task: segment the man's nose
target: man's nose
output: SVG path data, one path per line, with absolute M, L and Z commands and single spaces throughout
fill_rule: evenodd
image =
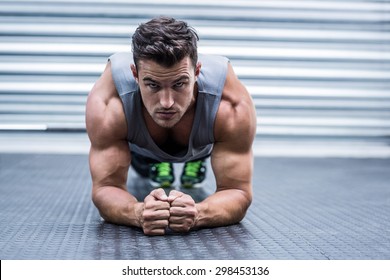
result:
M 160 103 L 162 107 L 168 109 L 172 107 L 174 103 L 173 93 L 168 89 L 164 90 L 163 90 L 161 94 Z

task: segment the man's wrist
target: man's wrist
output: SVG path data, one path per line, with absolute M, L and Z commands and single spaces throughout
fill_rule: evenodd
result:
M 142 202 L 138 202 L 133 205 L 134 216 L 135 218 L 135 226 L 142 228 L 143 226 L 143 219 L 144 203 Z
M 194 229 L 198 229 L 202 227 L 203 227 L 204 217 L 205 209 L 207 209 L 207 203 L 203 202 L 199 203 L 194 204 L 197 211 L 197 214 L 195 218 L 194 224 L 192 228 Z

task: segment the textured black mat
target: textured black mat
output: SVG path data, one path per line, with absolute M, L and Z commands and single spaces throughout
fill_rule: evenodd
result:
M 390 159 L 310 159 L 256 158 L 255 163 L 255 199 L 246 218 L 239 225 L 196 231 L 185 235 L 171 234 L 161 237 L 147 237 L 138 229 L 108 224 L 102 221 L 90 200 L 90 181 L 87 155 L 42 155 L 0 154 L 0 259 L 390 259 Z M 142 180 L 137 179 L 131 170 L 131 177 L 135 180 L 128 185 L 140 198 L 150 191 Z M 198 201 L 215 190 L 211 176 L 204 189 L 191 190 Z

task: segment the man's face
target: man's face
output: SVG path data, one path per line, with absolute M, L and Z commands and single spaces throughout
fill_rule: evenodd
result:
M 194 88 L 196 80 L 200 70 L 200 63 L 194 68 L 189 57 L 187 57 L 170 68 L 162 66 L 151 60 L 140 60 L 138 64 L 138 70 L 133 64 L 131 68 L 134 76 L 139 85 L 142 99 L 146 109 L 154 121 L 160 126 L 166 128 L 172 128 L 180 121 L 189 108 L 195 101 L 195 97 Z

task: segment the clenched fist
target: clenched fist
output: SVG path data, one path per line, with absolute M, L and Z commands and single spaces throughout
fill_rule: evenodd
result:
M 187 232 L 195 226 L 196 220 L 198 216 L 198 212 L 195 202 L 191 196 L 175 190 L 172 190 L 169 195 L 168 200 L 170 204 L 169 215 L 169 228 L 174 231 L 181 232 Z
M 163 189 L 154 189 L 144 200 L 144 206 L 143 211 L 141 217 L 141 225 L 145 234 L 148 235 L 165 235 L 165 229 L 169 226 L 170 210 L 170 204 L 168 198 Z

